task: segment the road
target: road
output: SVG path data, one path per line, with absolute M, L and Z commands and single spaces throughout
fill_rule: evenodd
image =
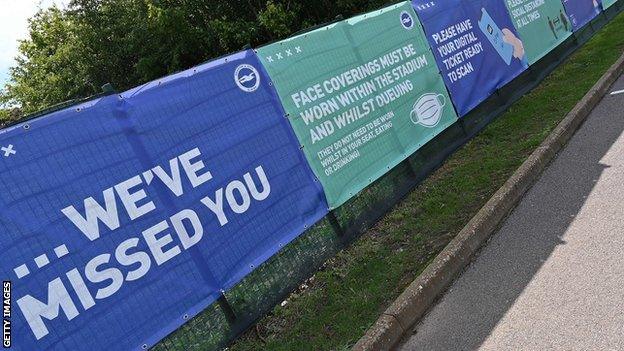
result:
M 399 350 L 624 350 L 624 93 L 605 97 L 571 141 L 552 163 L 479 255 L 415 329 Z M 624 90 L 624 78 L 620 77 L 610 91 Z

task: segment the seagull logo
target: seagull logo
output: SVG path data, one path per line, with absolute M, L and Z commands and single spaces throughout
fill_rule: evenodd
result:
M 255 67 L 248 64 L 244 64 L 237 67 L 234 75 L 235 81 L 238 87 L 243 91 L 249 93 L 255 92 L 259 88 L 260 84 L 260 77 L 259 73 Z
M 244 75 L 239 78 L 239 82 L 242 84 L 253 81 L 256 78 L 255 73 L 254 74 L 253 72 L 248 75 Z
M 414 20 L 411 14 L 406 11 L 402 11 L 400 17 L 401 23 L 404 28 L 408 30 L 411 30 L 414 26 Z

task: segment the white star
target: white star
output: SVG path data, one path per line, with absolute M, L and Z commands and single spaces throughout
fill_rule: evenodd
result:
M 284 59 L 283 58 L 283 57 L 282 53 L 277 53 L 276 55 L 278 60 Z
M 301 47 L 300 46 L 296 46 L 298 47 L 295 47 L 296 53 L 301 53 L 302 51 Z
M 293 54 L 292 55 L 292 50 L 286 50 L 287 57 L 288 56 L 292 56 Z
M 4 157 L 8 157 L 12 155 L 14 155 L 18 152 L 15 150 L 14 151 L 14 146 L 11 144 L 7 146 L 9 147 L 4 147 L 0 148 L 1 151 L 4 152 Z
M 272 56 L 269 56 L 266 58 L 269 63 L 274 61 Z

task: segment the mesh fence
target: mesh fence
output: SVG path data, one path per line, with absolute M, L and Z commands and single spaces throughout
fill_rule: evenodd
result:
M 286 298 L 317 271 L 322 267 L 324 263 L 357 239 L 443 163 L 453 153 L 509 108 L 513 103 L 535 87 L 571 54 L 585 43 L 599 30 L 624 9 L 622 2 L 618 2 L 572 36 L 561 45 L 483 103 L 476 109 L 453 125 L 354 198 L 333 212 L 248 276 L 230 291 L 224 293 L 220 300 L 156 346 L 154 350 L 213 350 L 225 347 Z
M 458 121 L 347 203 L 332 212 L 328 216 L 306 232 L 245 278 L 231 290 L 223 293 L 221 299 L 155 346 L 153 350 L 216 350 L 224 348 L 285 299 L 324 265 L 327 261 L 356 240 L 442 164 L 446 159 L 504 112 L 516 101 L 535 87 L 570 55 L 589 40 L 602 27 L 624 10 L 624 4 L 620 0 L 586 26 L 573 34 L 570 38 L 488 99 L 466 116 Z M 35 118 L 49 112 L 97 97 L 67 102 L 27 118 Z

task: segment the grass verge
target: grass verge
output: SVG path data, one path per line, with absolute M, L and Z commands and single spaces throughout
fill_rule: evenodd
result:
M 624 49 L 624 14 L 620 14 L 584 46 L 559 67 L 537 88 L 514 104 L 508 111 L 447 160 L 445 164 L 401 202 L 397 207 L 350 247 L 331 260 L 323 271 L 317 273 L 307 289 L 292 297 L 285 306 L 276 307 L 271 314 L 260 321 L 255 329 L 242 336 L 229 350 L 341 350 L 350 348 L 366 331 L 389 305 L 463 227 L 546 137 L 621 54 Z

